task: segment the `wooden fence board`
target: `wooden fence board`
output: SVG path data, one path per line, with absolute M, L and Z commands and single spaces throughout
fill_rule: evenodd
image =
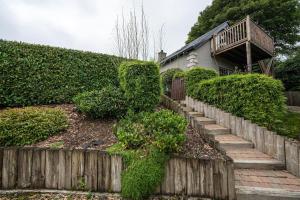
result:
M 201 163 L 198 160 L 194 159 L 187 159 L 187 167 L 186 165 L 187 173 L 187 195 L 192 196 L 196 196 L 200 194 L 201 192 L 201 172 L 200 167 Z
M 65 161 L 66 165 L 65 166 L 65 189 L 69 189 L 68 190 L 72 189 L 72 152 L 74 151 L 70 150 L 64 150 L 65 154 Z
M 177 158 L 176 160 L 175 158 L 174 174 L 175 194 L 186 194 L 186 175 L 187 172 L 186 167 L 186 159 L 182 158 Z
M 32 182 L 31 187 L 35 189 L 40 188 L 44 188 L 45 186 L 45 162 L 46 154 L 45 150 L 35 149 L 33 151 L 32 169 L 32 173 L 31 182 Z
M 121 190 L 121 180 L 122 162 L 122 158 L 119 156 L 111 156 L 111 191 L 114 192 L 120 192 Z
M 48 189 L 58 189 L 59 175 L 59 150 L 52 150 L 48 149 L 50 150 L 46 150 L 46 156 L 45 175 L 45 187 Z
M 58 185 L 58 189 L 65 189 L 66 181 L 66 170 L 65 165 L 66 167 L 66 161 L 65 156 L 66 152 L 62 150 L 59 150 L 59 159 L 58 170 L 59 176 Z
M 220 180 L 221 190 L 221 199 L 227 199 L 228 197 L 228 180 L 227 167 L 226 163 L 222 160 L 218 160 L 217 162 L 219 166 L 220 179 L 219 182 Z
M 10 148 L 8 149 L 4 149 L 3 152 L 3 159 L 2 178 L 2 185 L 3 189 L 10 189 L 15 188 L 15 187 L 17 183 L 17 163 L 18 153 L 17 149 L 14 149 Z
M 98 156 L 98 190 L 101 191 L 109 191 L 110 189 L 111 175 L 110 177 L 111 171 L 111 160 L 110 156 L 102 153 L 99 153 Z
M 97 191 L 97 182 L 98 176 L 97 172 L 98 168 L 97 163 L 98 165 L 97 154 L 98 156 L 97 151 L 87 151 L 85 152 L 84 171 L 84 178 L 86 182 L 87 188 L 92 191 Z
M 215 163 L 213 167 L 213 175 L 214 191 L 214 198 L 217 199 L 221 199 L 222 193 L 221 191 L 222 189 L 221 179 L 220 168 L 219 162 L 215 161 Z
M 175 187 L 174 178 L 175 174 L 174 170 L 175 160 L 176 159 L 172 158 L 167 162 L 166 161 L 165 174 L 165 178 L 162 184 L 162 193 L 165 194 L 174 194 L 175 192 Z
M 199 167 L 200 168 L 199 173 L 200 171 L 200 196 L 205 196 L 206 194 L 206 189 L 205 184 L 206 180 L 205 176 L 206 177 L 205 171 L 206 165 L 205 167 L 206 163 L 207 162 L 203 161 L 202 162 Z
M 207 196 L 213 197 L 214 195 L 213 174 L 213 168 L 212 161 L 208 160 L 206 161 L 205 170 L 205 188 L 206 186 L 205 191 Z
M 18 172 L 18 188 L 29 188 L 31 187 L 32 165 L 32 149 L 19 149 L 18 154 L 18 168 L 17 166 Z
M 233 161 L 228 161 L 226 162 L 227 166 L 227 178 L 228 194 L 228 200 L 234 200 L 236 199 L 235 186 L 235 180 L 234 169 L 234 165 Z
M 4 149 L 0 148 L 0 188 L 2 188 L 2 170 L 1 170 L 3 167 L 3 150 Z
M 71 184 L 73 189 L 80 189 L 80 190 L 84 189 L 83 187 L 86 183 L 84 179 L 84 152 L 79 150 L 73 150 L 72 155 L 72 165 Z

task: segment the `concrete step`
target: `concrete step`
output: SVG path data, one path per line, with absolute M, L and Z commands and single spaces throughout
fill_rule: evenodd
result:
M 280 200 L 284 199 L 291 200 L 300 199 L 300 178 L 293 175 L 284 170 L 264 170 L 242 169 L 236 169 L 235 172 L 235 181 L 237 197 L 238 200 Z
M 186 106 L 186 104 L 185 100 L 181 100 L 180 103 L 181 104 L 179 105 Z
M 216 124 L 216 121 L 210 118 L 202 117 L 195 117 L 193 118 L 194 122 L 192 123 L 196 124 L 196 123 L 203 126 L 209 124 Z
M 219 135 L 230 134 L 230 129 L 224 127 L 216 124 L 208 124 L 204 125 L 204 132 L 205 134 L 214 135 Z
M 280 189 L 265 188 L 255 187 L 237 186 L 236 188 L 236 192 L 237 200 L 299 200 L 300 198 L 300 191 L 292 191 Z
M 285 168 L 285 164 L 275 159 L 274 159 L 268 155 L 261 152 L 255 149 L 251 148 L 228 148 L 230 149 L 226 149 L 226 154 L 233 159 L 235 168 L 238 169 L 269 169 L 280 170 Z
M 237 148 L 252 148 L 254 147 L 253 143 L 245 140 L 240 137 L 239 137 L 235 135 L 230 134 L 227 134 L 223 135 L 215 135 L 215 141 L 216 139 L 219 143 L 221 148 L 222 147 L 225 151 L 226 150 Z
M 194 110 L 190 107 L 182 106 L 182 109 L 184 113 L 192 112 Z
M 187 116 L 186 117 L 191 124 L 193 128 L 194 127 L 195 127 L 194 121 L 195 122 L 194 118 L 198 117 L 202 117 L 205 115 L 202 113 L 197 112 L 191 111 L 193 112 L 188 112 Z
M 193 111 L 189 112 L 188 111 L 188 115 L 191 117 L 203 117 L 204 115 L 204 114 L 199 112 Z

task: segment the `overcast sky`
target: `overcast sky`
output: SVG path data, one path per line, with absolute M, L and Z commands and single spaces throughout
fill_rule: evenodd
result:
M 0 0 L 0 39 L 22 41 L 32 43 L 45 44 L 49 45 L 111 54 L 116 52 L 114 46 L 114 27 L 117 16 L 122 14 L 122 9 L 125 15 L 134 7 L 141 7 L 142 0 Z M 165 51 L 169 54 L 183 46 L 190 28 L 196 21 L 200 11 L 212 2 L 212 0 L 144 0 L 144 7 L 150 28 L 151 33 L 157 37 L 160 27 L 164 24 L 165 41 L 164 46 Z

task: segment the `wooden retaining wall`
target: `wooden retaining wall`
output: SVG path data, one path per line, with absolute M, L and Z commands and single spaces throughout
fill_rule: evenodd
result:
M 250 121 L 240 117 L 238 117 L 212 106 L 200 101 L 192 99 L 191 97 L 186 97 L 186 104 L 190 107 L 199 112 L 204 113 L 205 116 L 209 118 L 215 119 L 217 123 L 227 128 L 231 128 L 231 133 L 239 136 L 249 141 L 253 142 L 256 148 L 260 151 L 273 157 L 274 158 L 283 162 L 286 164 L 286 169 L 290 172 L 296 176 L 300 177 L 300 144 L 299 142 L 277 134 L 277 133 L 268 130 L 264 127 L 262 127 Z
M 2 190 L 13 189 L 40 189 L 79 190 L 103 192 L 115 192 L 117 193 L 121 191 L 121 174 L 124 169 L 122 157 L 115 155 L 110 155 L 104 152 L 96 150 L 78 150 L 60 149 L 38 148 L 0 148 L 0 187 Z M 191 159 L 173 156 L 166 164 L 164 182 L 157 188 L 156 195 L 184 195 L 228 200 L 235 199 L 233 173 L 233 162 L 224 160 L 196 159 Z

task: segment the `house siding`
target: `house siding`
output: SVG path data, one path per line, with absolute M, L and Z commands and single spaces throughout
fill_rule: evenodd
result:
M 192 51 L 187 54 L 181 56 L 166 64 L 161 67 L 160 71 L 163 72 L 169 69 L 175 68 L 179 68 L 185 70 L 189 68 L 187 59 L 189 55 L 193 54 L 196 55 L 197 59 L 197 66 L 200 66 L 213 69 L 218 72 L 219 72 L 219 67 L 227 68 L 230 69 L 234 69 L 234 67 L 238 65 L 234 63 L 233 63 L 228 60 L 224 58 L 218 57 L 214 58 L 211 54 L 211 47 L 210 40 L 203 45 L 197 49 L 196 49 Z

